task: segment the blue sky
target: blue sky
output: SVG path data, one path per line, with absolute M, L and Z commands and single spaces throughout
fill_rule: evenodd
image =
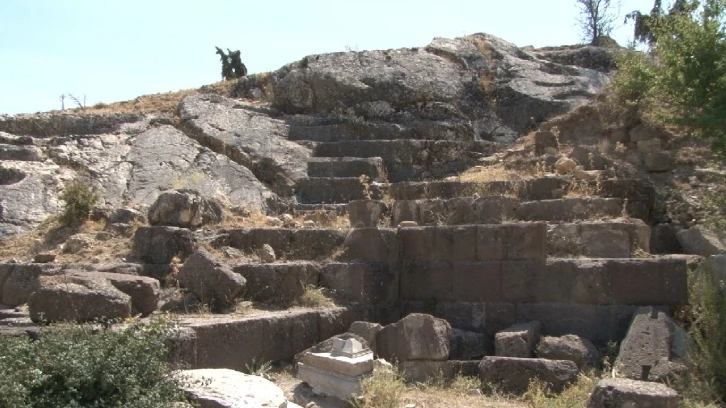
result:
M 360 50 L 423 46 L 436 37 L 454 37 L 486 31 L 518 45 L 548 46 L 578 43 L 581 39 L 575 21 L 577 10 L 574 0 L 416 0 L 359 1 L 309 0 L 248 1 L 244 0 L 0 0 L 0 113 L 34 112 L 60 108 L 59 95 L 69 93 L 79 96 L 86 95 L 88 104 L 132 99 L 139 95 L 193 88 L 220 80 L 220 63 L 214 47 L 239 49 L 250 73 L 269 71 L 309 54 L 344 51 L 347 47 Z M 621 15 L 636 9 L 649 11 L 653 0 L 622 0 Z M 631 38 L 630 27 L 620 27 L 613 35 L 622 45 Z

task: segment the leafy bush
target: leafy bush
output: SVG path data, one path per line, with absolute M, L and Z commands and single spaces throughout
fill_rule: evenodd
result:
M 222 64 L 222 76 L 226 81 L 243 77 L 247 75 L 247 69 L 241 60 L 241 54 L 239 50 L 233 51 L 227 49 L 228 53 L 224 53 L 224 51 L 218 47 L 215 47 L 217 51 L 216 52 L 220 57 Z
M 98 194 L 88 185 L 82 181 L 74 180 L 64 190 L 60 197 L 64 204 L 59 220 L 64 225 L 74 227 L 83 223 L 88 217 L 92 209 L 99 200 Z
M 101 328 L 97 325 L 53 326 L 39 336 L 38 340 L 32 341 L 25 337 L 0 336 L 0 407 L 7 408 L 113 407 L 138 408 L 154 408 L 166 406 L 172 402 L 186 401 L 178 380 L 171 376 L 166 358 L 165 338 L 172 333 L 172 325 L 159 319 L 147 324 L 136 322 L 121 330 Z
M 697 136 L 710 139 L 714 142 L 714 152 L 726 154 L 726 27 L 723 22 L 726 15 L 726 0 L 708 0 L 702 5 L 696 0 L 682 0 L 669 14 L 653 13 L 648 17 L 645 29 L 648 33 L 641 33 L 639 38 L 649 41 L 651 49 L 650 56 L 631 51 L 624 54 L 618 62 L 619 70 L 613 82 L 614 90 L 625 102 L 638 104 L 648 114 L 661 121 L 687 127 Z

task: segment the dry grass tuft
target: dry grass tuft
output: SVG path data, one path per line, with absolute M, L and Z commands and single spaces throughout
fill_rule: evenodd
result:
M 71 109 L 67 109 L 63 111 L 52 111 L 51 113 L 59 113 L 79 115 L 129 114 L 145 114 L 152 113 L 165 114 L 171 116 L 175 115 L 179 102 L 186 96 L 197 92 L 212 93 L 229 96 L 232 92 L 237 80 L 215 82 L 197 89 L 188 89 L 171 92 L 153 94 L 140 96 L 132 100 L 109 103 L 98 103 L 90 107 Z
M 364 379 L 361 384 L 361 393 L 359 398 L 353 400 L 353 406 L 357 408 L 369 408 L 398 407 L 403 405 L 403 395 L 406 390 L 406 386 L 403 379 L 395 368 L 383 367 L 377 367 L 374 371 L 372 375 Z
M 477 166 L 465 171 L 459 175 L 459 180 L 463 182 L 480 182 L 503 181 L 509 181 L 512 177 L 513 172 L 507 169 L 502 165 L 495 165 L 493 166 Z
M 310 308 L 318 308 L 335 306 L 335 302 L 329 297 L 326 289 L 321 287 L 308 286 L 300 297 L 293 301 L 294 306 Z

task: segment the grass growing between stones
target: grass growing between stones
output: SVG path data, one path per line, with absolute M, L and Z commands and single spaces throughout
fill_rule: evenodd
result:
M 311 286 L 307 286 L 302 294 L 298 298 L 293 301 L 293 306 L 315 308 L 328 307 L 335 306 L 335 302 L 329 297 L 326 289 L 322 287 Z
M 361 392 L 359 396 L 353 400 L 352 405 L 356 408 L 372 408 L 395 407 L 402 406 L 404 393 L 406 390 L 406 386 L 402 377 L 393 367 L 377 367 L 374 371 L 372 375 L 364 379 L 361 383 Z
M 522 398 L 530 408 L 580 408 L 585 406 L 591 392 L 600 378 L 593 372 L 580 374 L 577 380 L 567 388 L 561 394 L 552 394 L 545 383 L 536 380 L 531 382 L 527 391 Z

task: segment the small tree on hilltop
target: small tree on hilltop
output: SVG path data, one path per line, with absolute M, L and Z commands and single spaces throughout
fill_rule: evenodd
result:
M 234 51 L 227 49 L 228 53 L 226 53 L 218 47 L 215 47 L 217 51 L 216 52 L 220 57 L 222 64 L 222 77 L 226 80 L 235 79 L 243 77 L 247 75 L 247 69 L 241 60 L 241 54 L 240 50 Z
M 585 40 L 592 44 L 598 37 L 609 36 L 614 28 L 614 23 L 618 17 L 619 7 L 619 0 L 576 0 L 576 4 L 580 10 L 580 14 L 577 20 Z

